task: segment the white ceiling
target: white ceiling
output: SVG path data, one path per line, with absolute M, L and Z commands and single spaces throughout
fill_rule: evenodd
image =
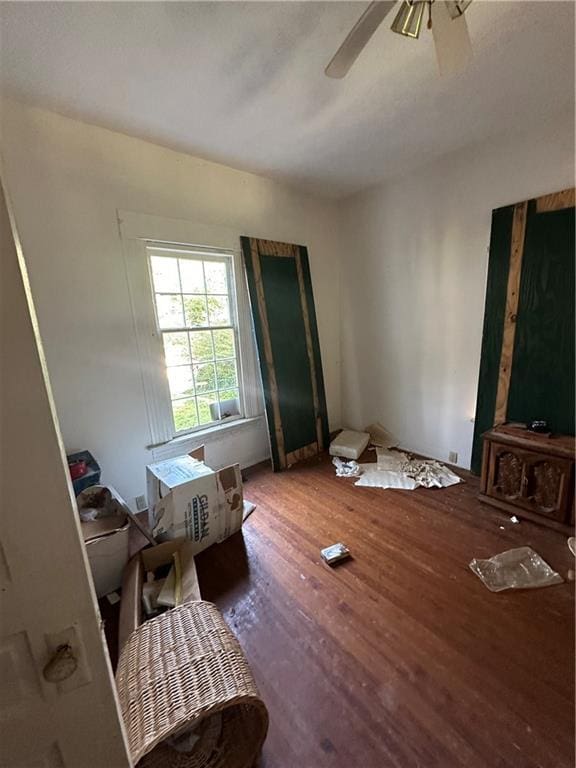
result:
M 466 13 L 475 53 L 473 64 L 461 75 L 441 79 L 437 73 L 431 35 L 425 32 L 417 42 L 394 34 L 388 29 L 393 16 L 384 21 L 345 80 L 326 79 L 322 70 L 366 5 L 362 2 L 86 2 L 0 3 L 2 41 L 1 62 L 3 86 L 11 96 L 73 117 L 236 167 L 282 178 L 320 194 L 343 196 L 458 148 L 559 118 L 574 110 L 574 2 L 486 2 L 475 0 Z

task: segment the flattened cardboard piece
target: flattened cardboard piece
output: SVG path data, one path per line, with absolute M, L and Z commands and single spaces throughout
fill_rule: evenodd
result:
M 157 598 L 157 602 L 160 606 L 169 607 L 175 607 L 177 603 L 176 600 L 176 570 L 174 565 L 173 565 L 164 581 L 164 584 Z
M 130 559 L 124 570 L 122 581 L 122 593 L 120 607 L 118 635 L 118 647 L 120 651 L 131 634 L 142 622 L 142 590 L 144 579 L 144 569 L 140 552 Z
M 181 570 L 181 580 L 182 602 L 188 602 L 196 600 L 201 600 L 200 590 L 194 556 L 190 542 L 184 542 L 180 547 L 178 553 L 180 558 Z
M 216 541 L 221 542 L 240 529 L 243 521 L 243 496 L 240 466 L 237 464 L 230 467 L 225 468 L 216 473 L 220 514 L 220 530 Z

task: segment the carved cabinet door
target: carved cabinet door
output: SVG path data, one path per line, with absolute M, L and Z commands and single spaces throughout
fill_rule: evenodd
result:
M 566 521 L 570 485 L 571 465 L 569 461 L 558 458 L 534 454 L 528 456 L 525 465 L 525 484 L 524 491 L 526 499 L 532 507 L 535 512 L 562 522 Z
M 531 451 L 527 451 L 508 445 L 493 443 L 491 447 L 487 494 L 493 497 L 562 522 L 566 520 L 571 478 L 571 462 L 565 459 L 547 456 Z
M 494 443 L 491 446 L 487 493 L 491 496 L 514 503 L 521 501 L 523 489 L 525 482 L 525 453 L 511 446 Z

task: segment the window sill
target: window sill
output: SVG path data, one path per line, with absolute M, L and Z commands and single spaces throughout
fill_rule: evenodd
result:
M 156 461 L 174 457 L 187 452 L 202 443 L 208 443 L 213 442 L 224 436 L 231 431 L 245 428 L 251 425 L 255 424 L 263 418 L 263 414 L 253 417 L 247 417 L 234 420 L 223 424 L 219 424 L 197 431 L 176 437 L 164 443 L 146 446 L 147 450 L 151 451 L 154 460 Z

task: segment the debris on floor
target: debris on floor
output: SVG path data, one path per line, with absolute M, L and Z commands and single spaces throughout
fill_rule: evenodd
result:
M 347 546 L 342 543 L 337 543 L 321 550 L 321 557 L 327 564 L 331 566 L 349 557 L 350 556 L 350 552 Z
M 115 591 L 114 591 L 107 594 L 106 597 L 110 605 L 114 605 L 120 602 L 120 595 Z
M 359 432 L 351 430 L 343 430 L 334 438 L 330 444 L 329 451 L 330 455 L 350 459 L 357 460 L 366 448 L 370 440 L 370 435 L 365 432 Z
M 515 524 L 519 524 L 520 523 L 520 519 L 515 515 L 514 515 L 510 517 L 510 521 Z
M 333 464 L 336 468 L 336 476 L 341 477 L 359 477 L 361 473 L 360 465 L 355 460 L 345 461 L 335 456 L 332 461 Z
M 526 546 L 505 551 L 488 559 L 473 559 L 469 564 L 470 569 L 478 576 L 490 591 L 497 592 L 509 589 L 521 589 L 536 588 L 563 583 L 562 577 L 549 566 L 547 562 L 530 547 Z
M 458 476 L 438 461 L 418 459 L 400 451 L 394 451 L 377 447 L 377 462 L 370 464 L 361 464 L 362 475 L 355 484 L 362 487 L 398 488 L 406 490 L 413 490 L 418 487 L 430 488 L 435 487 L 444 488 L 462 481 Z
M 398 442 L 396 438 L 382 426 L 381 422 L 377 422 L 370 425 L 364 430 L 369 434 L 371 445 L 383 448 L 392 448 L 397 446 Z

